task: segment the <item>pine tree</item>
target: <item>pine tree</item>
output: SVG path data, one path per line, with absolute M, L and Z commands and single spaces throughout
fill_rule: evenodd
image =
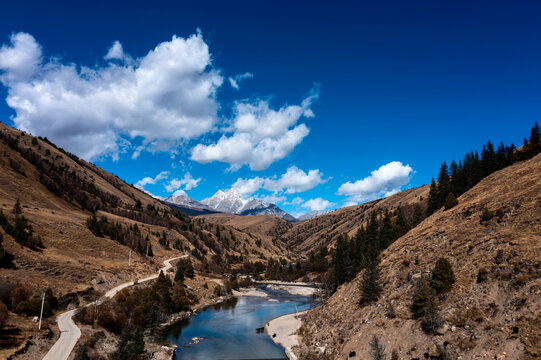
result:
M 128 346 L 128 351 L 131 356 L 131 359 L 136 360 L 145 360 L 149 358 L 148 352 L 146 352 L 143 334 L 143 331 L 141 327 L 137 327 L 131 338 L 131 340 Z
M 428 204 L 427 215 L 430 215 L 439 209 L 438 204 L 438 192 L 436 183 L 434 179 L 435 178 L 432 178 L 428 198 Z
M 445 199 L 447 195 L 450 190 L 450 179 L 446 162 L 442 162 L 444 163 L 441 165 L 437 183 L 437 193 L 438 209 L 442 207 Z
M 395 227 L 395 232 L 397 237 L 401 237 L 409 231 L 409 227 L 407 222 L 403 214 L 402 208 L 398 207 L 396 210 L 397 218 L 396 216 Z
M 12 212 L 13 214 L 18 215 L 22 214 L 22 208 L 18 197 L 16 201 L 16 202 L 13 207 Z
M 431 287 L 439 294 L 451 290 L 452 286 L 455 281 L 455 278 L 452 266 L 449 261 L 445 258 L 438 259 L 432 272 Z
M 337 284 L 340 285 L 344 283 L 349 280 L 349 243 L 347 235 L 342 235 L 337 240 L 335 248 L 333 252 L 332 261 L 332 265 L 334 269 L 334 276 Z
M 125 331 L 121 336 L 116 349 L 112 356 L 112 360 L 131 360 L 131 355 L 129 352 L 129 334 Z
M 366 305 L 377 301 L 381 295 L 382 289 L 380 277 L 379 265 L 377 260 L 371 262 L 371 264 L 367 266 L 359 284 L 359 288 L 361 295 L 359 302 L 359 304 L 361 307 Z
M 381 249 L 385 249 L 396 239 L 396 235 L 395 230 L 391 221 L 391 217 L 388 211 L 386 211 L 383 217 L 383 220 L 379 230 L 378 238 L 379 245 Z
M 419 204 L 416 204 L 414 209 L 414 213 L 412 221 L 412 226 L 414 227 L 423 221 L 425 217 L 425 214 L 422 208 Z

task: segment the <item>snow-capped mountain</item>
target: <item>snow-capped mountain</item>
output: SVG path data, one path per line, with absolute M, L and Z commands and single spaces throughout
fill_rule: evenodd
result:
M 209 214 L 218 212 L 209 207 L 185 195 L 181 195 L 175 196 L 170 196 L 164 199 L 164 203 L 165 202 L 174 207 L 178 209 L 188 215 L 193 216 Z
M 189 215 L 199 215 L 211 213 L 220 212 L 242 215 L 271 215 L 280 217 L 287 221 L 294 222 L 298 220 L 282 210 L 274 204 L 268 203 L 256 198 L 243 199 L 234 188 L 225 191 L 219 190 L 212 197 L 199 201 L 195 200 L 185 195 L 171 196 L 167 197 L 164 201 Z
M 203 204 L 214 210 L 227 213 L 240 214 L 245 206 L 249 200 L 245 200 L 241 198 L 237 191 L 233 189 L 230 189 L 225 191 L 219 190 L 211 197 L 203 200 L 200 202 Z
M 164 201 L 170 204 L 178 205 L 179 206 L 197 209 L 206 209 L 211 210 L 210 208 L 200 202 L 195 200 L 191 198 L 186 195 L 182 195 L 174 196 L 172 195 L 164 199 Z
M 301 220 L 306 220 L 314 218 L 318 216 L 324 215 L 329 213 L 333 211 L 334 210 L 312 210 L 310 212 L 299 217 L 298 216 L 298 220 L 303 221 Z
M 200 202 L 213 210 L 223 212 L 241 215 L 271 215 L 283 218 L 288 221 L 298 221 L 294 217 L 280 209 L 280 208 L 273 204 L 268 203 L 256 198 L 243 199 L 235 189 L 229 189 L 225 191 L 220 190 L 211 197 L 203 200 Z

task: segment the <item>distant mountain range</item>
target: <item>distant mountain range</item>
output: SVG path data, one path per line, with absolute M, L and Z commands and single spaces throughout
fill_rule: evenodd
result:
M 211 197 L 203 200 L 199 202 L 185 195 L 181 195 L 174 197 L 169 195 L 164 201 L 191 216 L 198 215 L 202 215 L 220 212 L 241 215 L 271 215 L 279 217 L 291 222 L 297 222 L 297 219 L 284 211 L 274 204 L 268 203 L 256 198 L 243 199 L 234 188 L 225 191 L 219 190 Z
M 319 216 L 327 214 L 333 211 L 334 210 L 313 210 L 308 213 L 298 217 L 299 222 L 300 221 L 304 220 L 308 220 Z

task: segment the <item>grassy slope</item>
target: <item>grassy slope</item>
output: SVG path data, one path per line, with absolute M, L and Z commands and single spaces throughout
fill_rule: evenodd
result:
M 386 345 L 388 354 L 395 348 L 402 358 L 423 357 L 425 352 L 434 354 L 434 345 L 447 341 L 450 353 L 468 359 L 478 355 L 494 358 L 526 359 L 541 356 L 541 154 L 532 159 L 515 164 L 489 176 L 459 198 L 459 205 L 447 211 L 439 210 L 393 244 L 383 253 L 381 266 L 384 289 L 382 297 L 376 304 L 362 308 L 357 307 L 359 297 L 358 280 L 345 284 L 321 307 L 311 311 L 303 322 L 303 342 L 312 350 L 317 345 L 326 347 L 332 358 L 346 358 L 351 351 L 356 351 L 357 358 L 369 359 L 369 343 L 375 334 Z M 413 290 L 413 278 L 432 269 L 437 259 L 443 256 L 451 261 L 457 280 L 452 290 L 440 303 L 441 313 L 446 322 L 443 336 L 430 336 L 422 332 L 419 322 L 411 319 L 409 307 Z M 484 224 L 479 223 L 483 206 L 500 214 Z M 398 315 L 396 319 L 390 319 L 385 316 L 387 301 L 392 301 Z M 488 269 L 489 279 L 482 283 L 475 282 L 480 268 Z M 498 250 L 504 250 L 505 261 L 498 265 L 494 260 Z M 525 285 L 518 285 L 516 280 L 522 276 L 528 281 Z

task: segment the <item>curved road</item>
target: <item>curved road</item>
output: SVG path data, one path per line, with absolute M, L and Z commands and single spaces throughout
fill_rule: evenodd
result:
M 61 313 L 57 318 L 57 323 L 59 327 L 61 336 L 45 356 L 42 360 L 67 360 L 81 335 L 81 331 L 73 321 L 72 318 L 80 308 Z M 157 274 L 141 279 L 137 280 L 137 282 L 128 282 L 120 285 L 110 290 L 102 297 L 96 301 L 98 305 L 115 296 L 120 291 L 130 286 L 155 279 L 159 276 L 159 271 Z M 173 258 L 164 261 L 165 266 L 159 270 L 165 273 L 172 268 L 171 261 L 189 257 L 186 255 L 177 257 Z M 95 304 L 93 302 L 86 305 L 86 307 Z

